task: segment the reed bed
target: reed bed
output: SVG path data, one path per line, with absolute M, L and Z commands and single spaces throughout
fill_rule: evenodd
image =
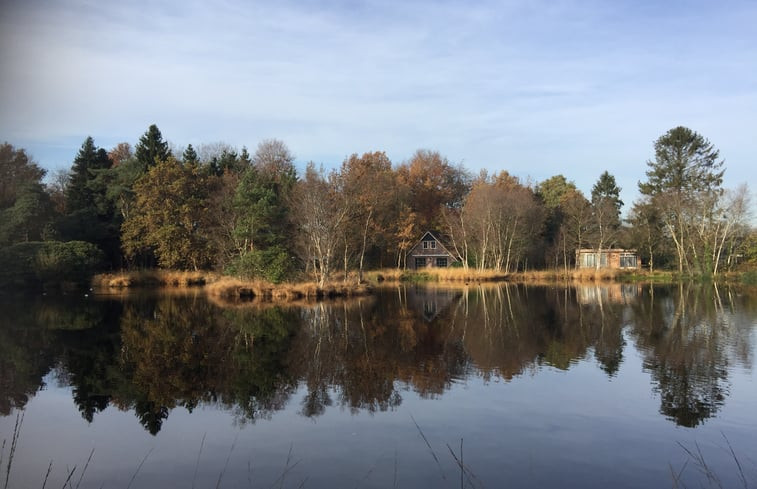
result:
M 321 287 L 315 282 L 273 284 L 268 282 L 257 280 L 243 280 L 231 277 L 224 277 L 206 286 L 205 290 L 209 296 L 230 300 L 246 300 L 255 298 L 267 301 L 279 301 L 314 300 L 341 297 L 352 297 L 370 294 L 372 289 L 367 284 L 349 283 L 328 283 Z
M 642 270 L 592 269 L 563 269 L 534 270 L 523 272 L 512 272 L 508 273 L 492 269 L 481 270 L 472 268 L 429 268 L 421 270 L 384 269 L 365 273 L 366 277 L 372 282 L 376 283 L 387 282 L 412 282 L 469 283 L 498 282 L 505 281 L 519 283 L 545 284 L 559 282 L 586 283 L 621 282 L 654 281 L 668 281 L 672 280 L 671 274 L 656 272 L 652 274 Z
M 187 271 L 165 270 L 137 270 L 133 271 L 124 271 L 115 273 L 99 274 L 94 276 L 92 283 L 94 288 L 121 288 L 153 286 L 174 287 L 189 287 L 206 285 L 214 282 L 219 279 L 219 275 L 208 271 Z
M 366 277 L 373 282 L 461 282 L 465 283 L 470 282 L 495 282 L 508 280 L 509 275 L 501 271 L 493 270 L 489 269 L 481 270 L 470 268 L 466 269 L 462 268 L 428 268 L 421 270 L 417 270 L 385 269 L 367 272 Z

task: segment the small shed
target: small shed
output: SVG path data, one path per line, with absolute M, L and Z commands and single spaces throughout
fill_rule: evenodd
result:
M 407 262 L 408 268 L 415 270 L 425 268 L 440 267 L 438 268 L 448 267 L 459 260 L 449 250 L 443 235 L 437 232 L 427 230 L 417 244 L 410 249 Z
M 599 263 L 599 268 L 620 269 L 641 269 L 641 263 L 640 257 L 635 249 L 626 249 L 612 248 L 599 251 L 595 249 L 580 249 L 576 250 L 576 262 L 577 268 L 596 268 Z

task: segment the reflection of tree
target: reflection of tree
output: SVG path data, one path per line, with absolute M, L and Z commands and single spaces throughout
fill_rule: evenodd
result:
M 152 433 L 156 433 L 173 407 L 181 406 L 191 411 L 197 404 L 218 402 L 238 408 L 243 419 L 253 419 L 270 410 L 282 408 L 295 384 L 284 372 L 286 367 L 280 362 L 286 355 L 288 340 L 297 324 L 295 315 L 279 308 L 256 310 L 228 310 L 223 313 L 203 300 L 195 298 L 162 298 L 151 307 L 126 308 L 122 320 L 122 346 L 120 362 L 131 384 L 121 395 L 120 405 L 134 407 L 142 423 Z
M 593 347 L 597 359 L 604 370 L 611 375 L 616 372 L 622 360 L 623 343 L 620 318 L 621 312 L 620 305 L 600 302 L 580 304 L 576 301 L 575 290 L 567 288 L 555 289 L 540 287 L 526 287 L 504 284 L 489 287 L 475 286 L 466 292 L 453 313 L 453 331 L 464 339 L 465 349 L 486 378 L 496 375 L 509 379 L 542 364 L 567 370 L 573 363 L 586 356 L 589 349 Z
M 213 404 L 234 411 L 239 421 L 262 419 L 283 408 L 301 383 L 308 387 L 300 409 L 304 416 L 320 416 L 332 405 L 372 412 L 393 409 L 401 403 L 403 390 L 413 390 L 423 397 L 441 396 L 455 380 L 478 372 L 485 378 L 500 377 L 506 380 L 543 366 L 564 369 L 591 355 L 608 375 L 614 376 L 624 360 L 623 323 L 627 323 L 659 393 L 662 413 L 682 426 L 696 426 L 717 413 L 728 394 L 727 368 L 732 364 L 752 365 L 751 335 L 755 298 L 726 289 L 692 286 L 646 288 L 637 301 L 615 301 L 600 285 L 593 291 L 500 284 L 457 289 L 402 287 L 377 291 L 376 296 L 297 307 L 243 305 L 221 309 L 201 297 L 157 295 L 114 301 L 53 301 L 0 303 L 0 416 L 24 406 L 53 367 L 60 382 L 72 388 L 74 401 L 85 419 L 91 422 L 96 414 L 110 405 L 133 411 L 149 433 L 157 433 L 173 408 Z
M 102 322 L 109 305 L 104 303 L 81 300 L 69 297 L 8 297 L 0 301 L 0 394 L 0 415 L 8 415 L 14 409 L 23 409 L 31 396 L 44 386 L 43 378 L 55 365 L 59 358 L 68 350 L 80 331 L 84 331 Z
M 645 352 L 644 366 L 651 374 L 661 398 L 661 413 L 681 426 L 695 427 L 716 414 L 723 404 L 728 394 L 728 366 L 736 360 L 746 364 L 751 360 L 743 354 L 749 351 L 749 320 L 733 311 L 730 291 L 726 296 L 725 304 L 717 287 L 712 285 L 707 286 L 680 284 L 674 288 L 650 287 L 634 309 L 634 333 L 641 350 Z
M 394 292 L 386 292 L 379 299 L 365 298 L 338 305 L 318 304 L 304 311 L 305 322 L 304 329 L 296 338 L 292 355 L 301 359 L 301 375 L 308 387 L 308 393 L 303 403 L 302 413 L 309 416 L 323 413 L 326 407 L 334 402 L 330 389 L 335 389 L 339 404 L 354 410 L 382 411 L 398 406 L 402 399 L 398 381 L 414 389 L 422 396 L 440 395 L 451 384 L 451 380 L 463 372 L 466 360 L 461 350 L 445 339 L 445 320 L 438 318 L 430 323 L 424 319 L 423 310 L 408 309 L 407 296 L 400 295 L 398 299 Z

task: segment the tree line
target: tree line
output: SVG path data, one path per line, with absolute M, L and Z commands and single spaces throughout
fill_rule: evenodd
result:
M 30 242 L 60 243 L 49 255 L 99 254 L 97 259 L 109 269 L 156 267 L 179 269 L 212 269 L 239 276 L 263 278 L 275 282 L 307 276 L 321 282 L 355 272 L 361 280 L 364 269 L 406 266 L 408 252 L 426 229 L 443 233 L 463 267 L 504 271 L 576 266 L 575 249 L 636 248 L 649 268 L 672 268 L 683 274 L 715 274 L 757 256 L 755 234 L 749 225 L 749 193 L 745 185 L 732 191 L 722 188 L 724 164 L 713 144 L 685 126 L 673 128 L 654 142 L 654 158 L 647 161 L 646 180 L 638 182 L 641 196 L 632 206 L 625 221 L 621 217 L 620 188 L 608 170 L 600 174 L 588 197 L 562 174 L 537 182 L 524 181 L 506 171 L 474 174 L 435 151 L 418 150 L 408 160 L 395 164 L 381 151 L 349 155 L 338 168 L 327 170 L 311 161 L 299 175 L 287 144 L 275 139 L 260 142 L 253 154 L 221 143 L 172 150 L 156 125 L 151 125 L 134 147 L 124 142 L 106 151 L 87 136 L 68 171 L 61 171 L 44 181 L 45 172 L 26 152 L 7 143 L 0 146 L 0 245 L 7 260 L 18 260 Z M 75 254 L 64 243 L 78 242 Z

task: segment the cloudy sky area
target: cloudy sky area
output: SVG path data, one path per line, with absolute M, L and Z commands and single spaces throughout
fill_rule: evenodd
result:
M 674 126 L 685 125 L 708 137 L 726 160 L 726 187 L 748 182 L 757 165 L 757 1 L 523 0 L 480 2 L 452 1 L 218 1 L 26 1 L 0 2 L 0 138 L 27 150 L 47 169 L 68 168 L 85 137 L 91 134 L 98 146 L 109 148 L 124 140 L 134 144 L 152 122 L 158 125 L 166 139 L 178 147 L 221 141 L 252 150 L 265 138 L 278 138 L 288 144 L 301 167 L 309 160 L 334 168 L 349 154 L 382 149 L 396 164 L 408 159 L 417 148 L 434 149 L 475 172 L 503 170 L 536 182 L 561 173 L 587 193 L 604 169 L 615 175 L 627 204 L 637 197 L 636 183 L 645 177 L 646 161 L 653 157 L 653 141 Z

